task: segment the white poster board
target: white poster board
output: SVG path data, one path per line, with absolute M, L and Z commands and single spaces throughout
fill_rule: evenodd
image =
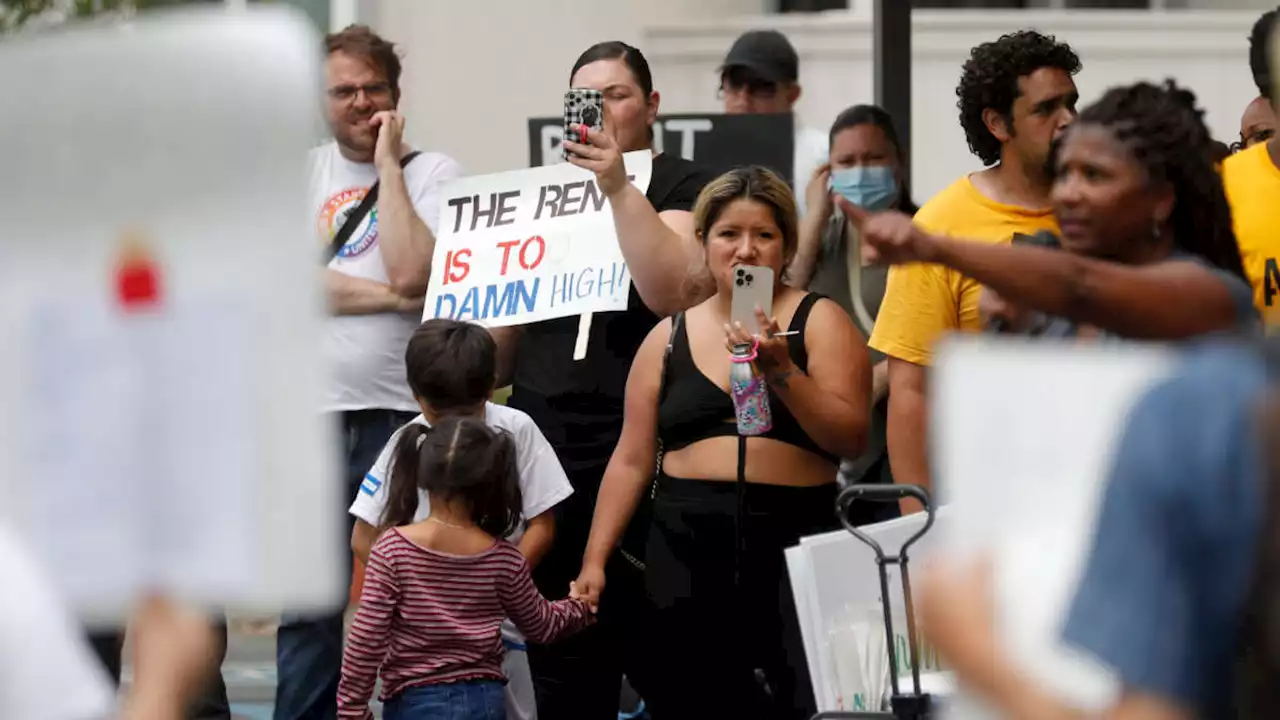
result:
M 951 558 L 982 550 L 993 554 L 998 628 L 1013 663 L 1045 688 L 1086 711 L 1112 704 L 1119 690 L 1111 673 L 1061 641 L 1061 630 L 1092 539 L 1100 499 L 1129 410 L 1140 395 L 1171 370 L 1172 353 L 1153 345 L 1053 343 L 955 337 L 941 345 L 930 381 L 930 417 L 931 465 L 940 499 L 952 513 L 938 540 Z M 948 718 L 999 717 L 963 694 L 956 699 Z
M 877 698 L 888 697 L 887 655 L 879 573 L 873 549 L 848 532 L 841 530 L 801 539 L 801 544 L 785 551 L 793 590 L 795 596 L 809 671 L 819 711 L 878 711 Z M 900 570 L 892 565 L 887 568 L 895 647 L 902 692 L 911 692 L 908 631 Z M 880 543 L 886 555 L 898 554 L 903 544 L 924 526 L 926 516 L 919 514 L 862 527 L 865 533 Z M 936 552 L 951 510 L 939 508 L 932 528 L 909 548 L 908 573 L 916 579 L 926 563 Z M 935 651 L 917 637 L 924 692 L 938 691 L 937 676 L 944 670 Z
M 461 178 L 445 183 L 441 190 L 440 222 L 423 320 L 441 317 L 478 322 L 489 327 L 519 325 L 561 317 L 626 310 L 631 281 L 617 238 L 612 212 L 592 173 L 567 163 Z M 624 154 L 628 176 L 641 193 L 647 191 L 652 172 L 652 154 L 646 150 Z
M 158 588 L 213 605 L 264 611 L 328 604 L 344 595 L 340 523 L 345 503 L 336 471 L 337 437 L 318 411 L 326 368 L 318 359 L 324 319 L 317 248 L 306 230 L 306 150 L 318 133 L 319 40 L 302 14 L 274 8 L 231 13 L 220 9 L 146 15 L 125 25 L 75 29 L 0 42 L 0 94 L 23 101 L 0 103 L 0 205 L 7 255 L 0 267 L 0 482 L 2 519 L 13 523 L 77 612 L 110 620 L 124 613 L 140 588 Z

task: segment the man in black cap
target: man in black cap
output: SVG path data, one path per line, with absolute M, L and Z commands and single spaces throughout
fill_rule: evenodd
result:
M 733 44 L 720 68 L 721 80 L 719 92 L 726 114 L 752 114 L 791 113 L 801 94 L 799 80 L 799 57 L 787 37 L 776 30 L 753 30 L 743 34 Z M 796 196 L 801 216 L 805 213 L 804 189 L 817 171 L 826 163 L 828 154 L 827 137 L 823 132 L 797 125 L 794 146 L 793 187 L 797 188 Z

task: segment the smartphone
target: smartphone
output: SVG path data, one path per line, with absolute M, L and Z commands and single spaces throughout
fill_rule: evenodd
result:
M 731 322 L 741 323 L 743 327 L 753 334 L 759 334 L 760 330 L 754 311 L 758 306 L 768 319 L 772 314 L 772 302 L 774 290 L 774 273 L 771 267 L 741 265 L 734 268 L 733 291 L 731 305 Z
M 584 125 L 595 131 L 601 131 L 604 126 L 604 99 L 602 91 L 584 88 L 570 88 L 564 96 L 563 133 L 562 137 L 567 140 L 582 142 L 574 128 L 579 125 Z M 562 144 L 561 159 L 568 159 L 569 154 Z

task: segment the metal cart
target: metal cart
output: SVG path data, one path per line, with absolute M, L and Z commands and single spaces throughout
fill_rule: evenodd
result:
M 837 515 L 846 529 L 875 552 L 879 575 L 890 672 L 891 694 L 891 710 L 878 712 L 823 712 L 813 716 L 810 720 L 929 720 L 932 716 L 933 703 L 930 695 L 921 692 L 917 633 L 908 570 L 908 549 L 929 531 L 934 521 L 934 510 L 928 494 L 922 487 L 907 485 L 851 485 L 839 493 L 836 503 Z M 896 502 L 906 498 L 914 498 L 922 504 L 927 516 L 924 526 L 904 543 L 896 555 L 888 555 L 877 541 L 853 525 L 849 519 L 853 501 L 880 502 Z M 887 565 L 896 565 L 900 568 L 906 612 L 909 650 L 913 687 L 912 693 L 902 693 L 899 684 L 891 605 L 889 601 L 889 590 Z

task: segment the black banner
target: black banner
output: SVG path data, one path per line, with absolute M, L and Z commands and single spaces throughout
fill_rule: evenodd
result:
M 760 165 L 770 168 L 792 185 L 795 136 L 793 114 L 752 115 L 698 114 L 660 115 L 654 127 L 656 149 L 694 161 L 708 171 L 718 174 L 740 165 Z M 531 118 L 528 122 L 531 167 L 561 162 L 560 147 L 563 130 L 563 118 Z

